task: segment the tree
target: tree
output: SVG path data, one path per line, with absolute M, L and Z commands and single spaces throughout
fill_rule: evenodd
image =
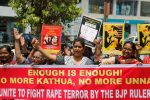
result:
M 77 4 L 82 1 L 80 0 L 10 0 L 9 3 L 9 4 L 16 12 L 21 21 L 21 22 L 24 26 L 26 23 L 30 23 L 33 26 L 40 26 L 41 28 L 42 23 L 49 24 L 53 24 L 60 25 L 60 23 L 65 23 L 65 21 L 72 21 L 76 19 L 80 14 L 81 9 L 77 7 Z

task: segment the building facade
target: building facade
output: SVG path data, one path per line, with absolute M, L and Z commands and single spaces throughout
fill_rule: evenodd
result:
M 0 41 L 1 45 L 2 43 L 6 44 L 10 43 L 8 44 L 12 43 L 12 36 L 11 31 L 13 27 L 15 22 L 16 22 L 17 19 L 16 18 L 17 15 L 16 14 L 12 9 L 11 7 L 8 7 L 8 1 L 10 0 L 0 0 Z
M 111 23 L 125 23 L 125 30 L 133 36 L 137 34 L 137 24 L 139 24 L 150 23 L 150 9 L 149 11 L 150 5 L 150 0 L 110 0 L 110 13 L 107 21 Z M 82 16 L 89 16 L 96 19 L 100 19 L 103 20 L 104 18 L 104 1 L 106 0 L 82 0 L 82 6 L 81 4 L 82 10 Z
M 110 0 L 110 13 L 107 21 L 111 23 L 125 23 L 125 30 L 133 36 L 135 36 L 137 33 L 137 24 L 139 24 L 150 23 L 150 9 L 149 11 L 150 5 L 150 0 Z M 87 16 L 100 20 L 104 20 L 104 1 L 106 0 L 82 0 L 78 7 L 81 7 L 82 11 L 82 15 L 75 21 L 67 25 L 64 31 L 65 35 L 66 35 L 72 40 L 70 41 L 74 40 L 74 37 L 78 35 L 79 30 L 82 18 L 82 16 Z M 13 28 L 14 24 L 16 21 L 16 16 L 17 16 L 10 6 L 9 8 L 8 5 L 8 1 L 10 0 L 0 0 L 0 43 L 5 42 L 11 42 L 11 29 Z

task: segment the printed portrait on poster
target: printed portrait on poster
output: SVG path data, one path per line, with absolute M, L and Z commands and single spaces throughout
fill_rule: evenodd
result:
M 54 36 L 46 34 L 44 37 L 43 45 L 50 46 L 50 45 L 55 46 L 59 45 L 58 44 L 59 37 L 58 36 Z
M 53 46 L 57 46 L 58 44 L 58 39 L 60 39 L 56 36 L 53 36 L 52 39 L 51 43 Z

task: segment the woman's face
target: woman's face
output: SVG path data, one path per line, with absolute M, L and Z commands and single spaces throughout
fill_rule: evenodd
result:
M 58 38 L 57 37 L 53 37 L 52 39 L 52 43 L 53 45 L 57 45 Z
M 73 46 L 73 50 L 74 56 L 83 56 L 84 48 L 80 42 L 75 42 Z
M 2 61 L 3 63 L 7 63 L 9 61 L 11 61 L 9 60 L 13 57 L 11 57 L 11 53 L 8 52 L 6 48 L 4 48 L 0 49 L 1 62 Z
M 124 57 L 127 58 L 131 58 L 132 55 L 134 55 L 133 48 L 132 50 L 132 45 L 130 43 L 126 43 L 123 48 L 122 52 Z
M 37 65 L 41 65 L 39 64 L 43 63 L 43 57 L 41 53 L 37 51 L 33 54 L 32 58 L 32 62 Z

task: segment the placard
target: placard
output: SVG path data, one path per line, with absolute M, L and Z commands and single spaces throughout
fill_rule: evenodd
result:
M 42 27 L 41 40 L 41 45 L 42 47 L 47 53 L 56 54 L 60 51 L 61 47 L 61 41 L 62 27 L 60 26 L 56 26 L 44 25 L 43 23 Z
M 150 54 L 150 24 L 138 24 L 138 43 L 142 48 L 139 52 L 139 54 Z
M 103 26 L 103 45 L 102 50 L 103 54 L 110 54 L 112 53 L 116 55 L 121 55 L 122 53 L 122 47 L 124 43 L 124 24 L 108 23 L 104 23 Z
M 102 22 L 101 20 L 97 20 L 86 16 L 83 16 L 80 28 L 79 32 L 78 37 L 83 38 L 85 40 L 85 44 L 86 44 L 90 46 L 94 46 L 94 42 L 93 44 L 94 39 L 96 39 L 96 37 L 98 34 L 99 33 Z

